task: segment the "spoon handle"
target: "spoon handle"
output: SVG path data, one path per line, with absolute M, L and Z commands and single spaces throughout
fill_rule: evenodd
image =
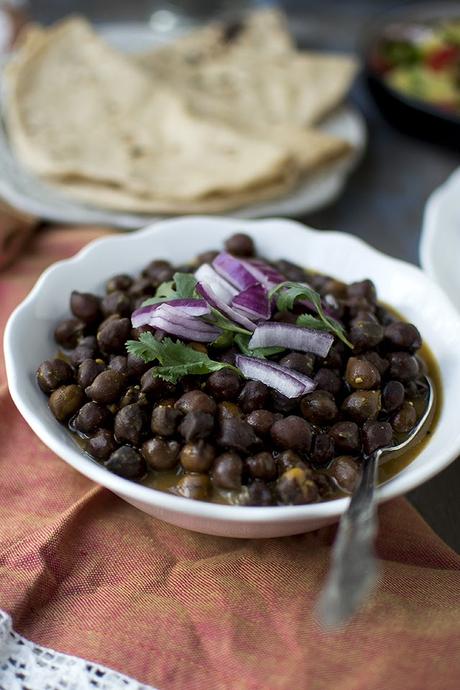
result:
M 359 484 L 351 498 L 349 506 L 341 518 L 331 556 L 332 563 L 326 583 L 319 598 L 318 611 L 321 621 L 325 627 L 333 628 L 341 625 L 351 616 L 375 584 L 377 577 L 377 567 L 374 548 L 374 540 L 377 529 L 376 508 L 374 498 L 374 491 L 379 457 L 381 453 L 378 449 L 365 460 Z

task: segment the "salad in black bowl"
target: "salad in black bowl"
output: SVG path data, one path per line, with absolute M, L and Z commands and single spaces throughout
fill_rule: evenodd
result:
M 453 3 L 445 4 L 431 3 L 414 5 L 386 13 L 367 30 L 364 49 L 367 83 L 376 102 L 389 122 L 400 129 L 416 136 L 452 146 L 458 146 L 460 130 L 460 4 Z

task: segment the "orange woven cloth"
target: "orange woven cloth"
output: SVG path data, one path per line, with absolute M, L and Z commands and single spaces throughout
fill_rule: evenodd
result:
M 184 531 L 149 517 L 75 472 L 42 444 L 19 415 L 8 394 L 2 362 L 0 397 L 0 606 L 12 614 L 16 630 L 37 643 L 109 666 L 163 690 L 452 690 L 460 687 L 460 558 L 437 537 L 403 498 L 381 506 L 378 550 L 383 579 L 373 597 L 345 630 L 331 635 L 322 631 L 311 613 L 327 568 L 334 528 L 283 539 L 243 540 L 218 538 Z M 56 229 L 39 232 L 13 267 L 1 276 L 1 326 L 13 308 L 25 295 L 42 269 L 54 260 L 68 256 L 104 230 L 93 229 Z

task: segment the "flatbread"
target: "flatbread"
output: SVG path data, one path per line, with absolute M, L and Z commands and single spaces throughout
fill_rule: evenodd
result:
M 82 202 L 90 205 L 128 212 L 172 214 L 177 213 L 218 213 L 269 199 L 280 197 L 299 183 L 303 181 L 308 174 L 315 174 L 350 152 L 351 147 L 347 143 L 316 130 L 279 130 L 277 135 L 292 152 L 297 151 L 297 166 L 286 167 L 284 176 L 264 185 L 254 186 L 235 193 L 214 193 L 196 200 L 174 199 L 173 197 L 155 198 L 150 195 L 139 195 L 115 185 L 110 185 L 73 178 L 47 180 L 58 190 Z M 271 128 L 272 134 L 277 129 Z
M 107 45 L 84 19 L 70 18 L 48 29 L 33 26 L 22 40 L 19 52 L 6 71 L 6 119 L 10 140 L 17 156 L 28 168 L 65 193 L 88 204 L 121 210 L 151 213 L 220 212 L 285 194 L 307 175 L 350 153 L 350 145 L 338 138 L 307 126 L 334 105 L 346 89 L 355 66 L 341 58 L 297 53 L 292 43 L 283 16 L 275 10 L 262 10 L 250 15 L 241 28 L 213 24 L 138 59 L 122 54 Z M 311 98 L 298 85 L 305 82 Z M 320 83 L 329 80 L 327 88 Z
M 18 157 L 33 171 L 49 178 L 80 178 L 117 185 L 133 193 L 160 198 L 191 200 L 213 194 L 237 193 L 245 189 L 285 179 L 287 169 L 295 169 L 295 162 L 286 146 L 248 134 L 235 128 L 190 114 L 180 97 L 164 86 L 157 87 L 133 61 L 108 47 L 83 20 L 69 20 L 42 34 L 34 33 L 24 45 L 19 57 L 7 72 L 8 97 L 6 114 L 9 134 Z
M 274 8 L 262 8 L 251 12 L 242 22 L 214 22 L 184 35 L 171 42 L 137 56 L 138 63 L 157 77 L 166 77 L 173 72 L 181 72 L 189 66 L 194 66 L 224 57 L 231 60 L 236 55 L 241 56 L 248 52 L 266 55 L 278 55 L 292 52 L 295 47 L 288 29 L 285 15 Z
M 248 127 L 256 132 L 258 126 L 278 125 L 304 127 L 315 125 L 342 102 L 356 73 L 357 65 L 355 60 L 349 56 L 302 52 L 269 55 L 255 51 L 249 58 L 247 53 L 226 54 L 206 60 L 181 64 L 180 69 L 172 59 L 169 63 L 160 61 L 156 63 L 151 55 L 148 65 L 141 61 L 146 72 L 153 80 L 166 83 L 177 92 L 181 93 L 192 112 L 202 117 L 222 121 L 231 126 Z

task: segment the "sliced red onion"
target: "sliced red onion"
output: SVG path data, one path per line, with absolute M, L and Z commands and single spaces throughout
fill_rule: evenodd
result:
M 143 307 L 141 307 L 134 311 L 131 317 L 133 327 L 136 328 L 145 325 L 149 325 L 151 317 L 158 309 L 162 305 L 167 305 L 179 310 L 183 313 L 193 316 L 200 316 L 211 313 L 209 306 L 203 299 L 183 298 L 168 300 Z
M 251 259 L 244 262 L 245 266 L 248 270 L 257 280 L 259 282 L 264 285 L 269 289 L 286 281 L 286 277 L 284 276 L 273 267 L 261 260 L 257 259 Z
M 257 284 L 258 280 L 248 269 L 243 261 L 226 252 L 222 252 L 213 260 L 212 265 L 217 272 L 226 280 L 239 290 L 245 290 L 251 286 Z
M 149 325 L 161 329 L 170 334 L 189 340 L 201 342 L 211 342 L 217 339 L 222 332 L 219 328 L 200 319 L 182 312 L 178 309 L 162 303 L 150 318 Z
M 268 360 L 252 357 L 247 357 L 243 355 L 237 355 L 235 359 L 235 364 L 241 371 L 246 378 L 260 381 L 289 398 L 297 398 L 314 390 L 316 386 L 315 382 L 305 375 L 283 366 Z
M 261 347 L 282 346 L 293 350 L 297 350 L 312 353 L 322 357 L 326 357 L 334 340 L 334 336 L 331 333 L 308 328 L 287 323 L 275 322 L 270 322 L 258 326 L 254 332 L 248 344 L 249 348 L 254 349 Z
M 251 318 L 256 320 L 263 319 L 269 319 L 271 315 L 271 306 L 266 289 L 261 284 L 256 284 L 251 286 L 234 297 L 232 302 L 232 306 L 245 313 Z
M 248 330 L 252 331 L 256 328 L 255 324 L 242 314 L 241 314 L 223 301 L 208 283 L 202 282 L 198 282 L 196 286 L 197 291 L 210 305 L 224 314 L 231 320 L 241 325 Z
M 197 280 L 210 286 L 212 286 L 212 290 L 218 298 L 220 300 L 230 306 L 233 297 L 237 295 L 238 291 L 218 274 L 209 264 L 202 264 L 195 273 Z

